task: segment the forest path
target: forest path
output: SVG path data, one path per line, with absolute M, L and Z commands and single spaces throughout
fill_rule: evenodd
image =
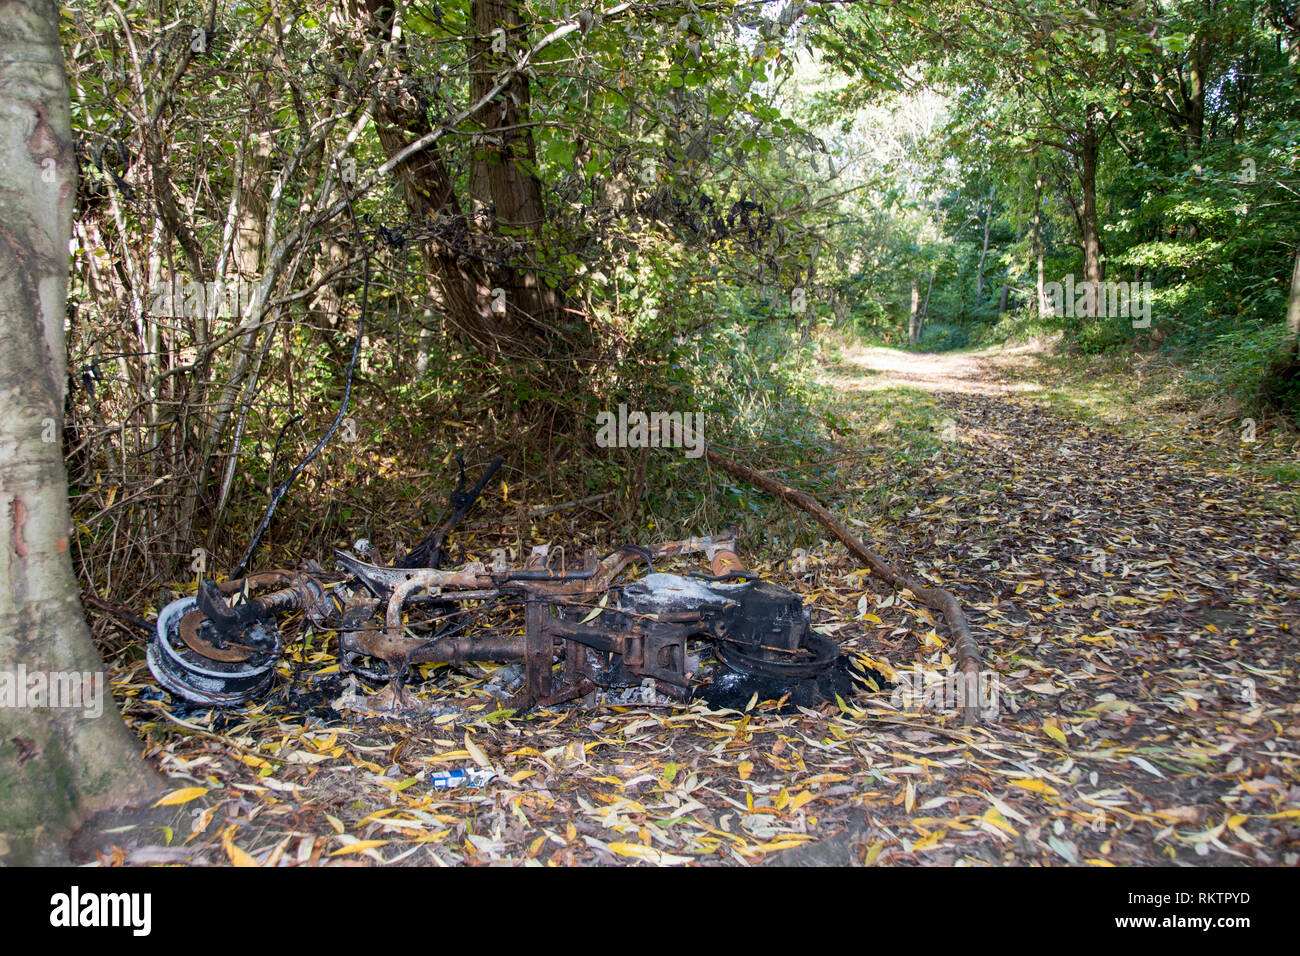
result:
M 988 679 L 1001 692 L 980 735 L 998 742 L 973 751 L 1003 758 L 949 786 L 949 815 L 965 788 L 981 792 L 990 811 L 974 824 L 1009 836 L 995 851 L 1002 861 L 1167 863 L 1296 862 L 1300 848 L 1300 711 L 1294 686 L 1300 638 L 1300 534 L 1294 512 L 1276 504 L 1285 485 L 1235 466 L 1232 457 L 1255 449 L 1207 448 L 1211 438 L 1154 418 L 1144 430 L 1122 434 L 1061 413 L 1042 399 L 1058 382 L 1035 346 L 933 355 L 853 346 L 824 374 L 849 411 L 864 404 L 863 420 L 881 417 L 871 395 L 904 388 L 905 403 L 931 403 L 941 440 L 933 455 L 903 464 L 893 482 L 918 504 L 877 532 L 894 559 L 913 569 L 933 566 L 933 579 L 957 593 L 985 650 Z M 944 627 L 932 646 L 916 650 L 899 637 L 897 658 L 922 657 L 928 686 L 942 673 Z M 877 610 L 882 626 L 873 645 L 889 647 L 901 630 L 887 612 Z M 915 694 L 911 710 L 939 710 L 934 700 Z M 945 826 L 945 841 L 969 824 L 970 817 Z M 872 471 L 893 465 L 867 448 Z M 913 799 L 924 802 L 937 792 L 929 785 Z
M 1027 345 L 993 348 L 976 351 L 957 351 L 938 353 L 919 353 L 881 347 L 862 346 L 849 348 L 844 354 L 844 364 L 874 376 L 874 387 L 914 387 L 937 393 L 974 394 L 995 396 L 1032 391 L 1041 386 L 1026 377 L 1027 362 L 1042 352 L 1038 345 Z

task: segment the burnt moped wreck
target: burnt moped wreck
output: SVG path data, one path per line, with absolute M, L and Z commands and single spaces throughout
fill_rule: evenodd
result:
M 518 694 L 505 705 L 519 711 L 577 700 L 594 703 L 601 691 L 640 687 L 675 702 L 739 687 L 806 705 L 850 688 L 849 669 L 835 642 L 811 629 L 809 612 L 795 593 L 756 578 L 737 557 L 734 531 L 650 547 L 628 544 L 600 557 L 593 550 L 571 562 L 562 548 L 536 547 L 521 567 L 508 566 L 501 551 L 491 566 L 476 561 L 451 570 L 441 569 L 448 532 L 466 513 L 501 462 L 497 458 L 474 489 L 465 492 L 463 479 L 450 499 L 450 517 L 394 567 L 369 563 L 345 551 L 336 551 L 337 572 L 273 570 L 219 583 L 203 579 L 197 594 L 171 603 L 161 612 L 147 650 L 148 667 L 162 686 L 188 703 L 229 707 L 267 692 L 285 643 L 279 618 L 299 611 L 314 630 L 338 633 L 340 669 L 376 683 L 387 682 L 385 705 L 401 709 L 420 709 L 405 684 L 412 665 L 482 661 L 520 662 L 523 681 Z M 672 575 L 655 570 L 656 561 L 701 554 L 709 569 Z M 714 660 L 704 681 L 699 673 L 702 656 Z M 627 581 L 634 566 L 648 573 Z

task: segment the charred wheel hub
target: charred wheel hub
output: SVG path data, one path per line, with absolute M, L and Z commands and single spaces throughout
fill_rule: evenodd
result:
M 281 646 L 279 632 L 273 619 L 262 622 L 259 639 L 265 643 L 265 650 L 223 648 L 215 646 L 219 640 L 214 623 L 204 618 L 196 621 L 198 598 L 190 596 L 171 603 L 159 615 L 155 633 L 146 650 L 147 662 L 152 673 L 164 688 L 188 702 L 208 706 L 228 706 L 248 701 L 265 690 L 270 683 Z M 191 635 L 188 639 L 181 633 L 184 629 Z

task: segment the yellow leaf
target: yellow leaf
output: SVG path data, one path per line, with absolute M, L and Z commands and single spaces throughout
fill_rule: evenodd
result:
M 608 844 L 610 850 L 619 855 L 646 860 L 660 865 L 679 864 L 691 862 L 691 858 L 669 854 L 638 843 L 615 842 Z
M 651 848 L 639 843 L 615 842 L 608 844 L 611 851 L 619 855 L 630 857 L 646 859 L 654 859 L 658 854 Z
M 1006 830 L 1013 835 L 1018 836 L 1018 832 L 1008 823 L 1006 819 L 997 807 L 991 806 L 982 814 L 982 819 L 996 827 Z
M 804 782 L 810 785 L 840 782 L 851 779 L 850 775 L 837 773 L 823 773 L 808 779 Z
M 446 752 L 441 754 L 426 758 L 426 762 L 431 763 L 437 763 L 463 759 L 471 756 L 468 750 L 461 749 Z M 383 773 L 382 768 L 377 768 L 378 772 Z
M 1043 722 L 1042 726 L 1045 733 L 1052 739 L 1056 741 L 1063 746 L 1068 746 L 1068 741 L 1058 722 L 1054 718 L 1050 718 Z
M 372 849 L 386 845 L 389 841 L 385 840 L 359 840 L 332 852 L 329 856 L 334 856 L 359 853 Z
M 731 841 L 741 847 L 746 845 L 745 841 L 741 838 L 728 832 L 720 830 L 716 828 L 706 826 L 705 829 L 709 832 Z
M 157 801 L 153 807 L 185 804 L 207 793 L 210 788 L 198 787 L 188 787 L 173 791 Z
M 923 839 L 913 846 L 913 852 L 916 852 L 933 848 L 939 845 L 942 839 L 946 834 L 945 830 L 940 829 L 935 831 Z
M 807 789 L 799 793 L 791 799 L 789 806 L 790 810 L 796 810 L 815 799 L 817 796 Z
M 251 855 L 234 844 L 233 837 L 235 827 L 232 823 L 223 833 L 222 844 L 233 865 L 237 867 L 258 867 L 257 862 Z
M 1022 788 L 1029 791 L 1050 795 L 1056 795 L 1060 792 L 1046 782 L 1036 778 L 1017 778 L 1009 781 L 1010 785 Z
M 812 838 L 811 836 L 794 834 L 771 841 L 753 849 L 763 852 L 770 852 L 802 846 Z
M 755 765 L 750 761 L 741 761 L 738 766 L 739 774 L 741 779 L 744 780 L 748 779 L 752 774 Z

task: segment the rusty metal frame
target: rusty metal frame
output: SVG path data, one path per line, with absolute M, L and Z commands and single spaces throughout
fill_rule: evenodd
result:
M 516 661 L 523 665 L 524 689 L 508 704 L 518 711 L 582 698 L 590 703 L 600 686 L 634 686 L 650 680 L 661 695 L 684 701 L 691 685 L 690 641 L 705 639 L 726 647 L 729 664 L 799 677 L 825 668 L 838 649 L 809 630 L 807 613 L 793 592 L 756 580 L 736 554 L 735 531 L 718 536 L 688 538 L 651 549 L 630 545 L 601 558 L 590 550 L 571 568 L 562 549 L 535 548 L 522 568 L 498 570 L 474 561 L 458 569 L 388 567 L 366 563 L 345 552 L 336 552 L 339 568 L 351 578 L 330 582 L 324 575 L 278 570 L 216 585 L 204 581 L 197 609 L 182 617 L 177 639 L 205 659 L 240 660 L 279 646 L 274 618 L 289 611 L 304 610 L 315 624 L 339 631 L 341 669 L 354 670 L 362 657 L 383 661 L 396 703 L 415 709 L 419 706 L 405 689 L 405 675 L 414 664 Z M 522 634 L 416 634 L 404 620 L 416 603 L 447 606 L 504 600 L 523 607 L 524 626 Z M 617 579 L 632 563 L 703 553 L 713 573 L 687 577 L 659 574 L 616 586 Z M 253 591 L 278 584 L 288 586 L 256 597 Z M 557 656 L 564 663 L 558 675 L 553 668 Z

